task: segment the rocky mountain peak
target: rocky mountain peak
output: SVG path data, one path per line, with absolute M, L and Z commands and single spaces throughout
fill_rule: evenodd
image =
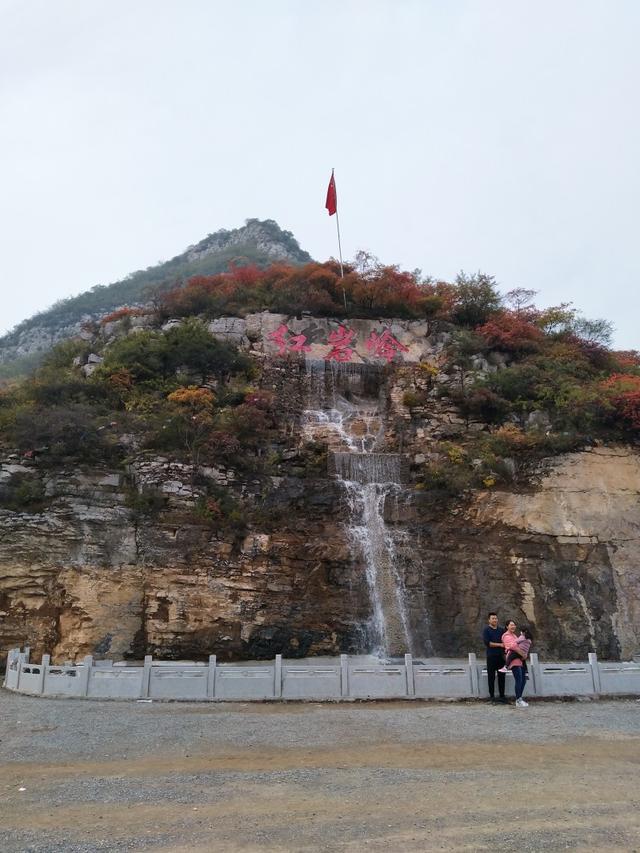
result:
M 83 335 L 83 328 L 107 314 L 124 306 L 138 306 L 148 302 L 151 295 L 181 280 L 185 281 L 195 275 L 211 275 L 225 271 L 231 264 L 255 264 L 262 267 L 277 261 L 293 264 L 305 264 L 312 260 L 310 255 L 302 249 L 292 232 L 282 229 L 273 219 L 261 220 L 254 218 L 246 220 L 245 226 L 231 230 L 221 229 L 209 235 L 170 260 L 133 272 L 121 280 L 107 285 L 97 285 L 77 296 L 59 301 L 49 308 L 25 320 L 0 339 L 0 365 L 4 366 L 4 376 L 10 376 L 13 368 L 17 375 L 33 367 L 44 354 L 62 340 Z

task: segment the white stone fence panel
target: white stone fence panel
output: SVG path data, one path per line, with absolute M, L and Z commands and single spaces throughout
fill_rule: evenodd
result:
M 4 687 L 15 692 L 39 696 L 200 701 L 303 700 L 396 699 L 443 699 L 484 698 L 488 696 L 486 665 L 470 653 L 467 660 L 451 660 L 446 662 L 414 661 L 411 655 L 405 655 L 404 662 L 390 663 L 350 659 L 346 654 L 328 662 L 284 661 L 279 654 L 272 663 L 246 665 L 236 664 L 218 664 L 214 654 L 207 662 L 155 661 L 148 655 L 142 665 L 123 662 L 94 661 L 90 655 L 77 663 L 52 664 L 49 655 L 44 655 L 40 663 L 30 663 L 29 648 L 11 650 L 8 656 Z M 530 656 L 526 697 L 560 697 L 628 695 L 640 696 L 640 662 L 600 662 L 592 652 L 586 662 L 568 663 L 541 662 L 535 653 Z M 512 692 L 512 676 L 508 674 L 508 692 Z

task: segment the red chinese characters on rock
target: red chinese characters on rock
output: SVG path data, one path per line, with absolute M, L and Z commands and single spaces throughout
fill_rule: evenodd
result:
M 397 352 L 408 352 L 408 348 L 402 344 L 395 338 L 391 334 L 387 328 L 382 334 L 372 331 L 366 343 L 367 350 L 374 356 L 384 358 L 387 362 L 391 362 Z
M 355 350 L 356 332 L 343 324 L 329 333 L 327 342 L 331 349 L 325 357 L 325 361 L 348 362 L 352 360 Z M 408 352 L 408 348 L 397 340 L 387 329 L 380 333 L 372 331 L 366 343 L 367 351 L 375 357 L 382 358 L 391 363 L 397 353 Z M 283 324 L 267 337 L 277 345 L 279 355 L 283 356 L 289 353 L 305 353 L 311 351 L 311 346 L 306 344 L 307 339 L 304 334 L 293 335 L 287 325 Z
M 307 337 L 303 334 L 293 335 L 290 331 L 287 326 L 283 324 L 274 332 L 270 333 L 268 337 L 278 346 L 278 355 L 284 355 L 288 352 L 309 352 L 312 348 L 306 344 Z
M 355 337 L 355 331 L 351 330 L 346 327 L 341 325 L 337 330 L 334 330 L 329 334 L 328 343 L 333 347 L 325 357 L 325 361 L 347 362 L 351 360 L 353 353 L 353 348 L 351 345 Z

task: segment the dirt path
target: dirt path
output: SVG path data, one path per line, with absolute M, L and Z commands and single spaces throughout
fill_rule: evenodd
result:
M 383 851 L 484 850 L 508 847 L 518 850 L 640 850 L 640 702 L 534 704 L 526 712 L 475 705 L 427 705 L 387 703 L 340 706 L 202 706 L 38 700 L 1 693 L 0 708 L 5 725 L 0 748 L 0 787 L 4 802 L 0 843 L 2 852 L 25 851 L 161 850 L 166 851 Z

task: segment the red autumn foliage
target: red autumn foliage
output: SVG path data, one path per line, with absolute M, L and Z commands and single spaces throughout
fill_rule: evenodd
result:
M 614 374 L 602 381 L 601 386 L 605 394 L 617 413 L 627 425 L 634 429 L 640 429 L 640 376 L 628 374 Z
M 244 266 L 240 266 L 232 263 L 229 268 L 228 276 L 238 287 L 255 287 L 259 280 L 261 275 L 261 269 L 254 264 Z
M 540 349 L 544 336 L 542 331 L 525 317 L 518 313 L 511 311 L 502 311 L 476 330 L 486 341 L 489 346 L 503 351 L 522 354 L 536 352 Z
M 377 264 L 365 271 L 358 272 L 348 265 L 344 266 L 345 275 L 341 278 L 339 265 L 334 261 L 296 266 L 277 263 L 263 269 L 255 267 L 231 267 L 228 272 L 210 276 L 195 276 L 183 287 L 177 286 L 163 296 L 161 309 L 164 316 L 213 315 L 222 313 L 241 314 L 261 310 L 271 310 L 290 314 L 305 311 L 324 316 L 394 316 L 417 318 L 434 315 L 445 303 L 438 286 L 420 284 L 412 273 L 402 271 L 396 267 Z
M 235 456 L 241 452 L 242 446 L 240 440 L 230 432 L 222 430 L 214 430 L 209 435 L 209 444 L 216 455 L 222 458 L 227 458 Z
M 105 325 L 108 323 L 118 321 L 128 317 L 141 316 L 146 312 L 141 308 L 135 308 L 124 306 L 106 315 L 100 319 L 100 325 Z
M 125 368 L 110 373 L 108 377 L 108 382 L 118 391 L 128 391 L 133 385 L 133 378 L 130 371 Z
M 640 367 L 640 352 L 633 350 L 627 351 L 615 351 L 612 353 L 612 357 L 622 370 Z

